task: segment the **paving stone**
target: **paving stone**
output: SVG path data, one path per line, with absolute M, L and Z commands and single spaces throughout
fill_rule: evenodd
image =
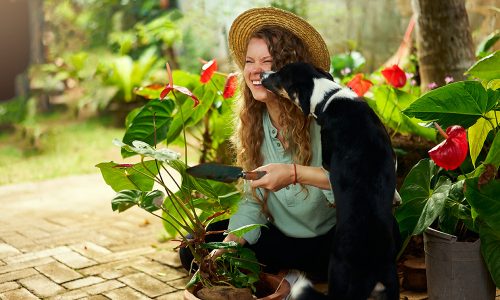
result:
M 108 271 L 120 270 L 129 267 L 133 264 L 147 261 L 148 259 L 140 256 L 138 257 L 134 257 L 134 258 L 117 261 L 101 264 L 95 266 L 89 267 L 79 270 L 79 272 L 85 275 L 96 275 L 101 274 Z
M 104 292 L 113 290 L 117 288 L 123 287 L 126 285 L 116 280 L 110 280 L 105 282 L 83 288 L 84 291 L 92 295 L 96 295 Z
M 19 250 L 22 251 L 26 246 L 30 246 L 35 244 L 33 241 L 18 233 L 12 232 L 7 235 L 4 235 L 1 237 L 4 242 L 13 246 Z
M 68 252 L 72 251 L 71 250 L 71 249 L 67 247 L 57 247 L 55 248 L 47 249 L 39 251 L 26 253 L 24 254 L 19 255 L 6 258 L 3 260 L 8 264 L 13 264 L 20 263 L 32 260 L 34 259 L 48 257 Z
M 0 267 L 0 274 L 2 274 L 15 271 L 42 265 L 53 262 L 55 260 L 49 257 L 44 257 L 42 258 L 34 259 L 32 260 L 14 264 L 9 264 Z
M 77 289 L 88 286 L 103 282 L 105 280 L 101 278 L 96 276 L 90 276 L 80 279 L 76 280 L 63 284 L 64 287 L 71 290 L 76 289 Z
M 139 274 L 134 274 L 119 278 L 120 281 L 137 290 L 150 297 L 155 297 L 174 291 L 175 289 L 164 283 L 146 274 L 138 273 Z
M 26 226 L 22 227 L 17 227 L 16 231 L 20 234 L 24 236 L 29 239 L 34 240 L 44 237 L 50 236 L 50 233 L 47 232 L 38 228 L 36 228 L 32 226 Z
M 11 281 L 12 282 L 8 282 L 2 283 L 0 285 L 0 293 L 7 291 L 16 289 L 20 287 L 18 283 Z
M 38 273 L 35 269 L 31 268 L 10 272 L 0 275 L 0 283 L 2 283 L 12 281 L 32 276 L 38 274 Z
M 188 272 L 185 272 L 171 268 L 167 266 L 154 261 L 149 261 L 145 262 L 135 263 L 130 266 L 144 273 L 152 276 L 162 281 L 166 281 L 178 279 L 186 276 Z
M 107 279 L 114 279 L 135 273 L 137 273 L 137 270 L 130 267 L 126 267 L 126 268 L 105 271 L 99 274 L 102 278 Z
M 51 300 L 68 300 L 81 299 L 87 297 L 88 295 L 87 293 L 81 290 L 75 290 L 71 291 L 56 295 L 47 299 Z
M 5 300 L 21 300 L 19 299 L 26 300 L 30 300 L 35 299 L 33 300 L 38 300 L 39 298 L 34 295 L 27 290 L 23 288 L 15 290 L 9 291 L 8 291 L 4 293 L 0 293 L 0 299 Z
M 18 282 L 34 294 L 40 297 L 50 297 L 65 291 L 65 289 L 53 282 L 45 276 L 39 274 L 26 278 L 22 279 Z
M 125 287 L 117 289 L 116 289 L 112 291 L 104 293 L 105 296 L 113 300 L 119 300 L 123 299 L 132 300 L 136 299 L 139 300 L 145 300 L 150 299 L 150 298 L 140 293 L 129 287 Z
M 182 266 L 178 252 L 176 252 L 172 250 L 160 250 L 146 256 L 147 257 L 166 265 L 167 265 L 174 268 L 178 268 Z
M 158 300 L 176 300 L 183 299 L 184 291 L 185 290 L 181 290 L 174 292 L 163 295 L 154 299 Z
M 74 269 L 79 269 L 95 265 L 98 263 L 85 257 L 75 252 L 71 251 L 69 252 L 52 256 L 57 260 Z
M 8 244 L 4 243 L 0 243 L 0 259 L 3 259 L 10 256 L 16 255 L 21 253 L 19 250 L 12 246 Z
M 102 295 L 93 295 L 93 296 L 81 298 L 83 300 L 108 300 L 110 299 Z
M 190 277 L 186 275 L 185 277 L 179 279 L 168 281 L 165 282 L 169 284 L 169 285 L 177 289 L 184 289 L 188 282 L 189 282 L 190 278 Z
M 112 252 L 104 247 L 98 245 L 94 243 L 86 241 L 86 242 L 75 244 L 70 246 L 70 248 L 84 256 L 92 259 L 103 256 L 109 254 L 113 253 Z
M 98 258 L 96 258 L 97 261 L 101 263 L 110 262 L 125 259 L 129 259 L 127 258 L 138 256 L 145 255 L 153 253 L 155 249 L 151 247 L 143 247 L 141 248 L 133 249 L 125 251 L 112 253 L 102 257 Z
M 77 279 L 83 277 L 81 274 L 68 267 L 65 265 L 58 262 L 54 262 L 36 267 L 34 268 L 52 280 L 57 283 L 62 283 Z

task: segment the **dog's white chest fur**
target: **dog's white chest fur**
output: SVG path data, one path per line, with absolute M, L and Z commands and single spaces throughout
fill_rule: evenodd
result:
M 310 113 L 316 117 L 315 114 L 317 105 L 325 101 L 327 102 L 322 105 L 322 110 L 321 112 L 325 111 L 329 104 L 336 98 L 348 98 L 353 99 L 359 96 L 355 93 L 351 89 L 343 87 L 336 83 L 328 79 L 324 78 L 317 78 L 313 79 L 314 83 L 314 88 L 311 96 L 310 103 Z M 326 100 L 325 95 L 333 90 L 339 90 Z

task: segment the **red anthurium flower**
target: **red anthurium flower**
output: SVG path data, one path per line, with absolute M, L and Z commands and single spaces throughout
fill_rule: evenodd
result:
M 468 142 L 466 136 L 466 132 L 463 127 L 456 125 L 447 128 L 446 133 L 436 124 L 436 126 L 441 133 L 446 139 L 444 141 L 428 151 L 430 157 L 437 165 L 447 170 L 452 170 L 458 168 L 466 158 L 468 150 Z
M 393 65 L 392 67 L 388 67 L 382 70 L 381 72 L 382 74 L 385 78 L 392 86 L 396 88 L 400 88 L 404 86 L 406 84 L 406 80 L 407 80 L 405 72 L 398 67 L 397 65 Z
M 230 73 L 227 78 L 226 81 L 223 93 L 222 95 L 224 99 L 230 98 L 233 97 L 235 92 L 237 88 L 237 74 L 235 73 Z
M 360 73 L 357 73 L 347 84 L 347 86 L 351 88 L 358 96 L 362 97 L 370 88 L 373 84 L 372 82 L 366 79 L 364 79 L 364 75 Z
M 201 83 L 206 83 L 210 80 L 214 73 L 217 69 L 217 64 L 215 59 L 212 59 L 203 65 L 200 79 Z
M 194 103 L 194 107 L 195 107 L 200 104 L 199 103 L 199 99 L 188 89 L 184 87 L 180 86 L 173 85 L 173 78 L 171 70 L 169 64 L 167 63 L 166 65 L 169 82 L 165 88 L 163 90 L 160 95 L 160 99 L 162 99 L 166 97 L 172 90 L 175 90 L 184 94 L 188 96 L 193 99 Z

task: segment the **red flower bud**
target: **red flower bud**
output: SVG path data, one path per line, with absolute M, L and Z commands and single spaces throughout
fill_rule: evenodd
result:
M 448 127 L 445 134 L 441 131 L 446 139 L 435 147 L 428 151 L 429 155 L 434 162 L 439 166 L 447 170 L 452 170 L 458 168 L 466 158 L 468 150 L 468 142 L 466 136 L 466 132 L 464 128 L 455 124 L 454 126 Z
M 357 73 L 347 84 L 347 86 L 351 88 L 358 96 L 362 97 L 370 88 L 373 84 L 371 81 L 364 79 L 364 75 L 360 73 Z
M 230 73 L 227 78 L 226 81 L 223 93 L 222 95 L 224 99 L 230 98 L 233 97 L 237 87 L 237 74 L 235 73 Z
M 203 65 L 201 74 L 200 81 L 202 83 L 206 83 L 210 80 L 214 73 L 217 69 L 217 64 L 215 59 L 213 59 Z
M 169 82 L 160 94 L 160 99 L 164 98 L 173 90 L 180 92 L 190 97 L 194 102 L 194 107 L 196 107 L 200 102 L 198 98 L 188 89 L 186 87 L 178 86 L 173 84 L 173 77 L 169 64 L 167 63 L 166 65 L 167 69 L 167 73 L 169 80 Z
M 400 88 L 404 86 L 406 84 L 406 80 L 407 80 L 405 72 L 398 67 L 397 65 L 393 65 L 392 67 L 388 67 L 382 70 L 381 72 L 384 77 L 392 86 L 396 88 Z

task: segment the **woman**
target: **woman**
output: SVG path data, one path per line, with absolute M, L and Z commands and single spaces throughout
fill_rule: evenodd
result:
M 333 230 L 336 220 L 332 194 L 327 172 L 321 166 L 320 128 L 312 119 L 305 117 L 298 107 L 266 90 L 260 83 L 260 75 L 262 71 L 277 70 L 288 63 L 299 61 L 309 62 L 326 71 L 330 65 L 329 55 L 324 41 L 316 30 L 304 20 L 288 12 L 273 8 L 258 8 L 248 10 L 236 18 L 229 33 L 229 44 L 233 57 L 243 76 L 242 85 L 242 94 L 237 111 L 237 129 L 233 138 L 237 154 L 237 164 L 247 170 L 262 170 L 268 173 L 260 179 L 252 181 L 239 205 L 238 210 L 228 222 L 219 222 L 215 227 L 226 227 L 231 230 L 250 224 L 266 224 L 266 226 L 247 233 L 241 238 L 231 234 L 225 236 L 224 241 L 235 241 L 254 250 L 259 261 L 266 266 L 265 271 L 276 272 L 282 269 L 297 269 L 326 277 Z M 185 257 L 188 251 L 181 251 L 181 258 L 184 266 L 189 269 L 190 259 Z M 221 254 L 215 251 L 213 255 Z

